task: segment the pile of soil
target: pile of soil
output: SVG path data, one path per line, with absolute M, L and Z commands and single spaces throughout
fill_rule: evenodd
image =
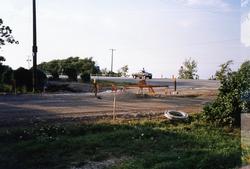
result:
M 54 93 L 55 92 L 60 92 L 58 93 L 65 92 L 81 93 L 83 92 L 90 92 L 91 88 L 92 85 L 89 83 L 70 82 L 53 81 L 49 81 L 47 84 L 45 91 L 48 92 Z

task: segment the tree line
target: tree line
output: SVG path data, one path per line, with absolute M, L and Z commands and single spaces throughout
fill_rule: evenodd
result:
M 96 74 L 100 73 L 100 68 L 96 64 L 92 57 L 82 59 L 78 57 L 68 57 L 70 58 L 59 60 L 53 60 L 49 62 L 44 62 L 38 65 L 38 68 L 42 70 L 47 74 L 51 75 L 53 80 L 59 80 L 59 76 L 61 75 L 65 75 L 68 76 L 68 80 L 72 81 L 76 81 L 78 80 L 78 76 L 80 76 L 83 81 L 86 82 L 90 81 L 90 75 L 92 74 Z
M 86 82 L 90 81 L 90 74 L 95 74 L 100 73 L 100 69 L 98 65 L 97 67 L 95 60 L 94 62 L 92 58 L 87 58 L 81 59 L 78 57 L 71 57 L 61 60 L 53 60 L 49 62 L 44 62 L 38 65 L 37 76 L 38 90 L 43 90 L 46 84 L 47 80 L 47 74 L 52 75 L 52 79 L 58 80 L 60 74 L 67 75 L 69 81 L 77 81 L 77 77 L 80 76 L 83 81 Z M 32 72 L 33 72 L 32 68 L 28 70 L 22 67 L 18 68 L 19 69 L 13 70 L 9 65 L 3 65 L 6 59 L 2 56 L 0 56 L 0 91 L 8 92 L 19 91 L 23 92 L 32 91 Z M 11 44 L 18 44 L 19 42 L 13 37 L 12 33 L 12 29 L 8 26 L 4 26 L 2 19 L 0 19 L 0 48 L 8 43 Z

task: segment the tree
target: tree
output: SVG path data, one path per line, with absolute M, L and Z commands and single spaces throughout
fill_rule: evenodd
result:
M 10 84 L 13 79 L 13 74 L 12 69 L 8 66 L 2 64 L 4 63 L 1 63 L 5 61 L 5 58 L 2 56 L 0 56 L 0 90 L 4 90 L 4 88 L 3 86 L 7 85 L 5 84 Z M 18 44 L 18 40 L 17 42 L 12 35 L 12 31 L 10 27 L 8 26 L 3 25 L 3 21 L 0 17 L 0 48 L 6 44 L 7 43 L 13 44 L 14 43 Z
M 25 88 L 25 91 L 32 91 L 33 87 L 32 82 L 32 74 L 33 70 L 32 69 L 28 70 L 24 68 L 21 67 L 16 70 L 14 70 L 13 74 L 15 82 L 18 91 L 19 90 L 23 90 L 21 89 Z M 47 79 L 46 75 L 42 70 L 38 69 L 37 70 L 37 80 L 38 84 L 37 88 L 39 91 L 43 91 L 43 89 L 46 83 Z
M 50 74 L 51 74 L 53 79 L 56 80 L 60 79 L 59 78 L 59 76 L 62 71 L 61 61 L 59 60 L 53 60 L 49 62 L 48 63 L 44 62 L 38 65 L 38 68 L 44 71 L 45 73 Z
M 226 78 L 227 74 L 228 74 L 232 71 L 230 67 L 231 64 L 233 64 L 233 62 L 234 61 L 230 60 L 225 63 L 220 65 L 220 70 L 216 71 L 215 76 L 216 80 L 224 80 L 222 79 Z
M 101 69 L 101 73 L 102 75 L 107 76 L 109 71 L 108 70 L 107 68 L 103 68 L 105 69 Z
M 4 63 L 5 59 L 3 56 L 0 56 L 0 64 L 1 66 L 3 61 Z
M 128 69 L 129 71 L 128 65 L 124 65 L 126 66 L 121 67 L 118 72 L 118 74 L 119 74 L 124 77 L 127 77 L 128 75 Z
M 13 83 L 14 78 L 13 75 L 13 71 L 10 67 L 6 66 L 4 71 L 3 72 L 1 77 L 1 81 L 5 84 L 12 85 Z
M 190 57 L 188 60 L 187 58 L 179 70 L 179 79 L 196 79 L 194 78 L 198 77 L 197 72 L 197 63 L 196 61 L 191 59 Z
M 3 25 L 3 21 L 0 17 L 0 48 L 7 43 L 11 43 L 11 44 L 15 43 L 18 44 L 18 40 L 17 42 L 12 35 L 12 31 L 10 27 L 9 26 L 5 26 Z
M 91 77 L 89 73 L 84 72 L 84 73 L 81 74 L 81 76 L 82 82 L 83 82 L 87 83 L 91 81 Z
M 3 21 L 0 17 L 0 50 L 1 48 L 1 47 L 5 45 L 7 43 L 13 44 L 14 43 L 18 44 L 18 40 L 17 42 L 12 35 L 12 31 L 10 27 L 8 26 L 3 25 Z M 6 59 L 2 56 L 0 56 L 0 83 L 3 79 L 3 75 L 6 71 L 10 69 L 10 67 L 8 66 L 3 65 L 2 61 L 3 63 L 5 60 Z
M 59 75 L 62 73 L 68 76 L 69 80 L 73 81 L 77 81 L 77 77 L 80 75 L 84 75 L 86 77 L 90 77 L 90 74 L 95 74 L 100 73 L 100 69 L 98 65 L 97 67 L 95 61 L 92 60 L 92 57 L 88 58 L 81 59 L 78 57 L 69 57 L 69 58 L 61 60 L 53 60 L 49 62 L 44 62 L 38 65 L 38 67 L 47 73 L 51 74 L 52 75 L 54 79 L 59 79 Z
M 204 107 L 202 116 L 205 121 L 219 125 L 240 126 L 240 119 L 241 113 L 248 113 L 250 110 L 250 106 L 248 101 L 243 99 L 246 94 L 249 94 L 250 90 L 250 61 L 245 61 L 241 66 L 239 70 L 235 72 L 229 71 L 223 75 L 223 77 L 221 80 L 221 85 L 219 89 L 219 93 L 215 101 L 210 104 L 209 104 Z
M 67 60 L 62 60 L 62 66 L 63 74 L 67 75 L 70 81 L 77 81 L 77 77 L 81 70 L 78 68 L 81 67 L 79 61 L 79 57 L 71 57 L 69 58 L 65 59 Z
M 4 66 L 2 62 L 6 60 L 5 59 L 4 57 L 0 57 L 0 83 L 4 83 L 4 78 L 6 82 L 7 79 L 5 78 L 8 76 L 4 77 L 5 75 L 4 74 L 11 69 L 12 70 L 9 66 L 5 65 Z M 10 78 L 9 80 L 11 80 Z
M 14 79 L 16 83 L 16 86 L 21 88 L 22 87 L 26 87 L 28 90 L 28 88 L 32 88 L 32 72 L 22 67 L 21 67 L 16 70 L 14 70 Z

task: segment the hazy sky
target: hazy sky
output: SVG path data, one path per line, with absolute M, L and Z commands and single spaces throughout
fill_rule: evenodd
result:
M 88 57 L 92 56 L 101 68 L 106 68 L 110 69 L 110 57 L 111 53 L 110 48 L 115 48 L 114 59 L 114 71 L 125 65 L 128 65 L 131 73 L 138 71 L 144 67 L 158 77 L 162 75 L 165 77 L 178 74 L 178 70 L 182 63 L 186 58 L 191 57 L 198 61 L 198 73 L 201 78 L 207 78 L 216 72 L 219 65 L 231 59 L 235 61 L 234 68 L 236 68 L 245 60 L 250 58 L 250 28 L 249 15 L 250 7 L 248 0 L 208 0 L 37 0 L 38 42 L 38 63 L 55 59 L 61 59 L 71 56 Z M 32 56 L 31 52 L 32 40 L 32 0 L 0 0 L 0 18 L 2 18 L 5 24 L 11 26 L 14 35 L 20 43 L 19 45 L 6 45 L 0 50 L 0 54 L 6 57 L 6 64 L 10 65 L 14 68 L 23 67 L 28 67 L 27 57 Z

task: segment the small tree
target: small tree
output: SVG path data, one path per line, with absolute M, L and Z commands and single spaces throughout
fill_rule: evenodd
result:
M 215 76 L 216 80 L 224 80 L 222 79 L 226 78 L 227 74 L 228 74 L 233 71 L 231 69 L 230 67 L 232 63 L 233 65 L 233 61 L 231 60 L 230 60 L 225 63 L 220 65 L 220 70 L 216 71 Z
M 62 71 L 61 61 L 59 60 L 53 60 L 49 62 L 48 63 L 44 62 L 38 65 L 38 68 L 49 74 L 51 74 L 53 79 L 55 80 L 59 79 L 59 76 Z
M 91 77 L 89 73 L 85 72 L 81 74 L 81 76 L 82 82 L 83 82 L 87 83 L 91 81 Z
M 219 88 L 219 92 L 218 96 L 214 102 L 204 107 L 203 113 L 202 115 L 203 119 L 209 122 L 219 125 L 240 126 L 240 119 L 241 113 L 245 113 L 249 112 L 250 108 L 248 103 L 242 98 L 246 95 L 245 94 L 250 92 L 250 61 L 247 61 L 242 64 L 240 68 L 237 72 L 233 72 L 229 71 L 225 74 L 224 74 L 222 79 L 221 80 L 221 87 Z
M 13 83 L 14 78 L 13 75 L 13 71 L 10 67 L 6 66 L 5 69 L 5 70 L 2 74 L 2 82 L 5 84 L 12 85 Z
M 188 60 L 187 58 L 179 70 L 179 79 L 195 79 L 195 77 L 198 77 L 197 72 L 197 63 L 196 61 L 191 59 L 190 57 Z
M 128 76 L 128 69 L 129 71 L 128 65 L 124 65 L 126 66 L 121 67 L 118 72 L 121 76 L 126 77 Z
M 101 73 L 102 75 L 107 76 L 109 71 L 108 70 L 107 68 L 103 68 L 105 69 L 101 69 Z
M 12 35 L 12 31 L 10 27 L 8 26 L 3 25 L 3 21 L 0 17 L 0 50 L 1 48 L 1 47 L 7 43 L 12 43 L 10 44 L 14 43 L 18 44 L 18 40 L 17 42 Z M 9 68 L 8 66 L 4 66 L 2 62 L 6 61 L 4 60 L 6 59 L 2 56 L 0 56 L 0 82 L 4 72 Z

